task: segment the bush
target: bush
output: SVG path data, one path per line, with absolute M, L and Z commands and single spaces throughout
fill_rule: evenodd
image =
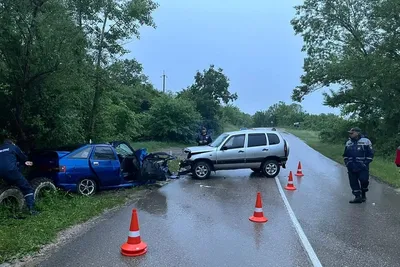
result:
M 151 139 L 163 141 L 169 141 L 188 142 L 192 141 L 198 129 L 198 126 L 201 119 L 200 115 L 196 110 L 196 105 L 191 101 L 179 98 L 176 98 L 170 95 L 164 95 L 154 101 L 154 103 L 147 114 L 145 121 L 145 129 L 148 129 L 146 135 Z

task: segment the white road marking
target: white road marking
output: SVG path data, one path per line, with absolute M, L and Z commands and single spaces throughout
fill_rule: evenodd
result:
M 309 241 L 304 232 L 293 211 L 287 199 L 279 180 L 276 176 L 275 179 L 277 186 L 282 198 L 285 205 L 288 211 L 289 215 L 298 234 L 303 246 L 307 253 L 314 267 L 322 267 L 322 265 L 316 254 Z

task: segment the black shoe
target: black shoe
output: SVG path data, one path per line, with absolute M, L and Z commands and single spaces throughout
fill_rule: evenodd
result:
M 362 197 L 361 198 L 362 202 L 366 202 L 366 198 L 367 200 L 366 196 L 366 192 L 362 192 Z
M 357 196 L 359 197 L 356 197 L 352 200 L 351 200 L 348 202 L 353 204 L 354 203 L 362 203 L 363 202 L 361 197 Z

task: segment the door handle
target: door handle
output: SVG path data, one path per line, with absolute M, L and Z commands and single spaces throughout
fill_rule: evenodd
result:
M 268 149 L 265 148 L 261 151 L 265 152 L 269 150 Z
M 93 162 L 93 165 L 97 165 L 95 166 L 99 165 L 99 162 Z
M 239 150 L 238 153 L 244 153 L 244 151 L 243 150 Z

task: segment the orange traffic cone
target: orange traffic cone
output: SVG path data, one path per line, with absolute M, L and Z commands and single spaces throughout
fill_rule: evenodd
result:
M 255 208 L 253 216 L 249 217 L 249 220 L 253 222 L 262 223 L 264 223 L 268 221 L 269 220 L 265 217 L 264 216 L 262 206 L 261 193 L 259 192 L 258 191 L 257 195 Z
M 304 175 L 302 172 L 302 168 L 301 163 L 299 160 L 297 172 L 295 175 L 299 177 L 305 176 Z
M 132 209 L 132 216 L 131 220 L 130 229 L 128 236 L 127 242 L 122 245 L 121 248 L 121 254 L 125 256 L 139 256 L 145 254 L 147 251 L 147 244 L 141 240 L 139 226 L 138 218 L 136 209 Z
M 285 189 L 288 190 L 296 190 L 296 188 L 293 183 L 292 171 L 290 171 L 288 181 L 287 187 L 286 185 Z

